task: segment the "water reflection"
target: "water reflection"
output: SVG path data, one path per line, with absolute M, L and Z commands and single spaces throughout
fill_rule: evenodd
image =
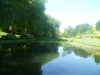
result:
M 73 51 L 74 53 L 74 54 L 80 57 L 84 58 L 93 57 L 94 61 L 98 64 L 100 63 L 100 50 L 92 50 L 88 48 L 88 49 L 81 47 L 69 46 L 65 46 L 64 48 L 63 46 L 63 51 L 62 56 L 65 56 L 72 53 Z
M 69 45 L 70 46 L 59 47 L 56 45 L 51 44 L 31 43 L 23 43 L 17 44 L 12 43 L 14 44 L 1 44 L 0 47 L 0 75 L 100 75 L 100 71 L 99 73 L 100 67 L 100 51 L 96 49 L 97 50 L 87 49 L 82 47 L 78 47 Z
M 100 55 L 94 55 L 93 57 L 96 63 L 99 64 L 100 62 Z
M 100 75 L 100 59 L 99 61 L 100 57 L 99 52 L 98 50 L 93 50 L 93 52 L 90 48 L 90 50 L 84 49 L 86 48 L 71 46 L 71 45 L 69 46 L 59 47 L 58 51 L 60 55 L 59 56 L 58 58 L 42 66 L 43 74 L 44 75 Z
M 19 44 L 4 44 L 0 45 L 0 61 L 1 59 L 0 64 L 0 75 L 42 75 L 41 65 L 42 67 L 42 65 L 47 63 L 53 60 L 54 59 L 59 57 L 58 48 L 58 46 L 54 46 L 49 44 L 50 45 L 37 43 L 36 44 L 30 43 L 26 44 L 28 43 L 24 44 L 25 43 L 21 44 L 23 43 Z

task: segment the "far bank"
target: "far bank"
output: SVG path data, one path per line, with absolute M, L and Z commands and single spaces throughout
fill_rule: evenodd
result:
M 100 39 L 92 38 L 69 38 L 67 39 L 71 42 L 83 44 L 88 45 L 96 46 L 100 47 Z

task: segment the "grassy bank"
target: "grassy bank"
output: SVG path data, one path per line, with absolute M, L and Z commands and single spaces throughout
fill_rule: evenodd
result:
M 64 39 L 59 39 L 45 38 L 34 38 L 32 39 L 23 39 L 9 40 L 0 40 L 0 44 L 13 43 L 21 43 L 28 42 L 32 42 L 36 43 L 34 42 L 39 43 L 43 43 L 48 44 L 49 42 L 49 44 L 62 45 L 68 45 L 69 43 L 70 42 Z
M 83 44 L 96 46 L 100 46 L 100 39 L 92 38 L 93 39 L 89 38 L 77 38 L 79 39 L 75 38 L 69 38 L 68 40 L 72 42 L 79 43 Z
M 34 37 L 30 39 L 30 38 L 26 39 L 22 39 L 21 40 L 20 35 L 15 35 L 16 37 L 16 39 L 14 39 L 10 40 L 12 39 L 8 40 L 4 38 L 2 40 L 2 36 L 6 35 L 5 36 L 8 34 L 4 32 L 1 32 L 0 30 L 0 44 L 11 43 L 18 43 L 31 42 L 35 42 L 49 44 L 47 43 L 51 44 L 62 45 L 68 45 L 69 43 L 67 39 L 65 38 L 34 38 Z
M 65 38 L 37 38 L 38 42 L 47 43 L 51 44 L 64 45 L 68 45 L 69 43 L 69 41 Z

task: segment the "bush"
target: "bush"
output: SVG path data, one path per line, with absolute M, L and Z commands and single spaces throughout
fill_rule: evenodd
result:
M 32 37 L 28 35 L 24 34 L 23 33 L 20 37 L 20 39 L 32 39 Z
M 58 41 L 69 41 L 66 39 L 62 38 L 58 38 Z
M 84 38 L 84 35 L 82 35 L 81 38 Z
M 9 34 L 1 36 L 1 39 L 4 40 L 13 40 L 17 39 L 15 35 L 13 34 L 7 33 Z
M 96 38 L 100 38 L 100 34 L 96 34 Z
M 76 38 L 81 38 L 80 34 L 79 36 L 76 36 Z
M 92 35 L 91 33 L 90 38 L 93 38 L 93 34 Z

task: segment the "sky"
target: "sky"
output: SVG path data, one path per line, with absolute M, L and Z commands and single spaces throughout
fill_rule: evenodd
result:
M 55 18 L 61 22 L 60 29 L 61 32 L 63 32 L 64 28 L 69 27 L 67 26 L 72 26 L 74 27 L 79 24 L 88 23 L 91 25 L 95 25 L 98 20 L 99 22 L 100 18 L 100 0 L 47 0 L 46 7 L 45 13 L 50 15 Z

